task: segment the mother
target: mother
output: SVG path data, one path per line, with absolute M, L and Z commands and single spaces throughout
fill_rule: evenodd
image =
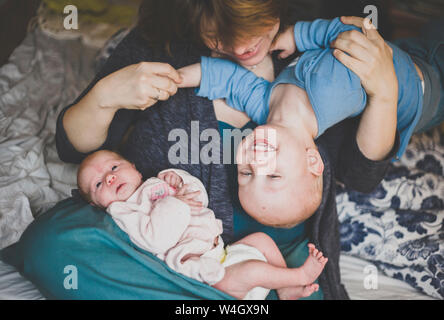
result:
M 380 182 L 393 152 L 376 157 L 357 138 L 367 123 L 365 113 L 360 126 L 357 119 L 342 123 L 333 128 L 317 141 L 325 165 L 322 203 L 310 220 L 292 229 L 276 229 L 262 226 L 247 216 L 238 203 L 234 165 L 223 165 L 222 160 L 207 164 L 196 160 L 192 151 L 201 146 L 201 133 L 207 129 L 254 128 L 246 115 L 230 108 L 222 101 L 211 101 L 196 97 L 192 89 L 176 89 L 180 80 L 176 69 L 197 62 L 201 55 L 225 55 L 271 81 L 287 62 L 269 54 L 274 37 L 291 22 L 285 0 L 171 0 L 165 1 L 147 0 L 142 3 L 138 26 L 121 42 L 103 68 L 88 87 L 72 105 L 66 107 L 59 115 L 56 138 L 59 155 L 63 161 L 78 163 L 88 154 L 98 149 L 118 149 L 135 164 L 146 179 L 171 166 L 169 156 L 171 148 L 178 141 L 169 141 L 169 135 L 175 129 L 185 129 L 188 141 L 182 145 L 187 152 L 186 161 L 173 165 L 191 173 L 203 182 L 209 194 L 209 206 L 223 222 L 225 243 L 229 243 L 253 231 L 264 231 L 273 237 L 286 257 L 288 266 L 296 266 L 306 258 L 305 249 L 308 238 L 329 257 L 329 263 L 319 280 L 322 291 L 316 298 L 343 299 L 348 297 L 340 281 L 338 262 L 339 258 L 339 240 L 335 201 L 335 175 L 352 188 L 365 191 L 370 190 Z M 34 282 L 45 295 L 52 298 L 109 299 L 141 299 L 230 298 L 214 289 L 175 273 L 149 254 L 134 247 L 124 233 L 119 230 L 105 213 L 76 200 L 62 203 L 31 225 L 9 255 L 10 262 L 21 267 L 22 272 Z M 342 36 L 346 47 L 340 48 L 359 59 L 359 53 L 352 50 L 355 43 L 374 48 L 370 72 L 384 70 L 381 79 L 387 83 L 397 82 L 390 70 L 391 57 L 383 43 L 369 39 L 363 35 L 357 39 L 344 32 Z M 75 291 L 66 289 L 66 266 L 74 266 L 78 272 L 78 286 Z M 371 73 L 368 78 L 361 77 L 365 88 L 374 89 Z M 354 64 L 358 75 L 363 74 L 362 65 Z M 358 24 L 363 21 L 351 19 Z M 395 91 L 388 95 L 397 96 Z

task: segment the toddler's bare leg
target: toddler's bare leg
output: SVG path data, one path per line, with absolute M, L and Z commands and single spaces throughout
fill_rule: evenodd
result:
M 290 298 L 295 299 L 305 296 L 310 295 L 319 288 L 312 284 L 322 271 L 327 261 L 322 255 L 313 245 L 309 246 L 310 254 L 303 266 L 299 268 L 288 269 L 282 255 L 273 240 L 263 233 L 254 233 L 237 242 L 255 247 L 263 253 L 267 260 L 267 262 L 256 260 L 249 260 L 227 267 L 224 279 L 215 285 L 214 287 L 235 297 L 241 299 L 253 288 L 258 286 L 271 289 L 278 289 L 279 298 Z M 315 270 L 305 270 L 310 268 Z M 280 291 L 279 289 L 285 289 L 289 289 Z
M 286 263 L 279 249 L 273 239 L 264 233 L 258 232 L 245 237 L 237 242 L 254 247 L 263 253 L 269 264 L 276 267 L 287 268 Z M 308 285 L 315 281 L 319 276 L 328 260 L 323 255 L 313 244 L 309 243 L 308 245 L 309 251 L 309 256 L 301 267 L 289 269 L 299 273 L 300 285 Z
M 245 237 L 233 244 L 244 244 L 249 246 L 254 247 L 260 251 L 265 257 L 268 263 L 274 266 L 279 267 L 286 268 L 287 266 L 285 261 L 279 249 L 274 241 L 271 237 L 264 233 L 260 232 L 256 232 Z

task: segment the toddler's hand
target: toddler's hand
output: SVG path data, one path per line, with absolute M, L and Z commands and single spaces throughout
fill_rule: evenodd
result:
M 166 171 L 168 172 L 160 173 L 158 176 L 158 178 L 164 181 L 169 185 L 175 189 L 177 190 L 181 185 L 183 182 L 182 178 L 176 173 L 173 171 Z
M 189 186 L 185 183 L 177 192 L 175 196 L 178 199 L 188 204 L 193 212 L 199 212 L 203 207 L 203 206 L 202 202 L 194 200 L 200 193 L 200 191 L 199 190 L 192 192 L 188 192 L 187 190 Z
M 200 86 L 201 78 L 201 66 L 200 62 L 195 64 L 191 65 L 178 69 L 178 72 L 182 80 L 182 81 L 178 86 L 179 88 L 198 87 Z
M 286 30 L 276 37 L 270 49 L 270 52 L 278 50 L 282 50 L 282 51 L 278 56 L 279 58 L 284 59 L 288 57 L 293 54 L 296 50 L 296 43 L 294 37 L 294 26 L 292 26 L 286 29 Z

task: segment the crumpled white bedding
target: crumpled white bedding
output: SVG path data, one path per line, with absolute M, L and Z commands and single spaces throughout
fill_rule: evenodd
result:
M 29 32 L 24 42 L 13 52 L 8 63 L 0 68 L 0 249 L 17 241 L 30 222 L 41 213 L 53 206 L 56 202 L 69 196 L 76 183 L 76 174 L 77 166 L 63 163 L 57 157 L 54 138 L 56 118 L 61 109 L 73 101 L 88 84 L 95 74 L 94 66 L 97 49 L 85 46 L 80 39 L 63 40 L 50 38 L 38 29 Z M 419 299 L 428 297 L 412 289 L 401 281 L 382 276 L 379 278 L 382 290 L 362 290 L 363 267 L 369 263 L 356 258 L 345 257 L 341 262 L 341 271 L 345 285 L 352 299 L 381 299 L 388 298 Z M 23 278 L 14 268 L 0 261 L 0 299 L 42 299 L 43 297 L 32 283 Z
M 49 37 L 37 28 L 29 32 L 25 40 L 12 54 L 8 63 L 0 68 L 0 249 L 17 241 L 28 224 L 39 214 L 43 212 L 60 200 L 70 195 L 70 191 L 75 185 L 75 176 L 76 166 L 63 163 L 57 157 L 54 137 L 56 118 L 60 110 L 75 99 L 94 76 L 94 60 L 97 50 L 83 46 L 81 39 L 69 40 L 56 40 Z

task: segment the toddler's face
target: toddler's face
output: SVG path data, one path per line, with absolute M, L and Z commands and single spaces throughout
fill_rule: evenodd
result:
M 109 151 L 99 151 L 86 159 L 81 165 L 79 169 L 78 180 L 78 184 L 83 193 L 88 194 L 93 204 L 105 208 L 115 201 L 126 201 L 142 183 L 142 176 L 137 170 L 134 165 L 117 154 Z
M 292 133 L 280 127 L 266 125 L 259 127 L 239 145 L 236 159 L 238 168 L 239 200 L 247 213 L 260 223 L 280 227 L 290 227 L 303 221 L 309 217 L 300 212 L 297 208 L 304 205 L 303 201 L 311 199 L 302 199 L 310 196 L 303 189 L 313 182 L 307 169 L 307 161 L 305 148 Z

